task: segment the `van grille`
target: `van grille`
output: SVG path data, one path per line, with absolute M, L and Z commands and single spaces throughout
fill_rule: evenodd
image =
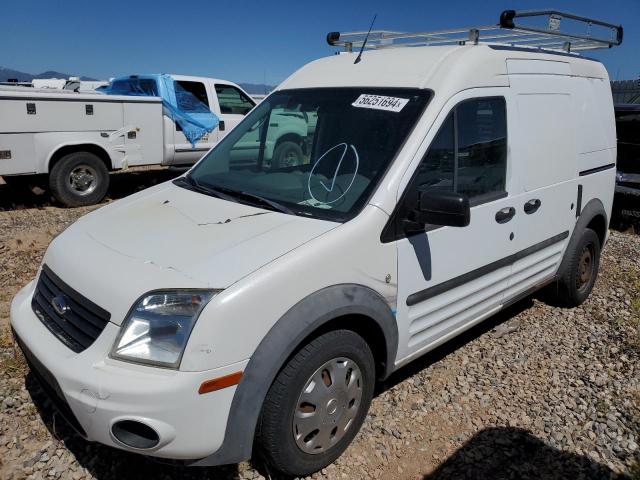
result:
M 92 302 L 70 287 L 52 272 L 50 268 L 44 265 L 38 281 L 32 301 L 32 308 L 45 326 L 61 341 L 69 348 L 77 353 L 82 352 L 92 344 L 105 328 L 110 318 L 110 314 L 106 311 Z M 58 308 L 54 308 L 54 303 Z

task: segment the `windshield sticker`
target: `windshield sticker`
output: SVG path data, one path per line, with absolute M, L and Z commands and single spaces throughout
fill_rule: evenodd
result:
M 350 189 L 354 182 L 359 168 L 359 156 L 354 145 L 343 142 L 334 146 L 321 155 L 316 161 L 311 170 L 308 180 L 308 192 L 310 196 L 314 201 L 327 205 L 334 203 L 343 198 Z M 352 173 L 340 171 L 347 169 L 342 167 L 350 147 L 353 154 L 348 157 L 353 157 L 352 161 L 355 162 L 355 167 Z M 320 178 L 328 178 L 321 174 L 315 174 L 316 169 L 324 162 L 325 165 L 323 171 L 333 171 L 331 182 L 325 182 Z M 335 168 L 330 167 L 332 160 L 335 161 L 337 155 L 329 155 L 332 151 L 343 148 Z M 324 201 L 319 199 L 320 196 L 325 197 Z M 341 178 L 340 182 L 337 182 L 339 175 Z M 349 180 L 347 182 L 341 181 L 345 179 Z M 345 183 L 348 185 L 344 188 Z
M 362 108 L 367 108 L 394 112 L 399 113 L 410 100 L 397 97 L 382 96 L 369 94 L 361 94 L 352 104 L 352 106 Z

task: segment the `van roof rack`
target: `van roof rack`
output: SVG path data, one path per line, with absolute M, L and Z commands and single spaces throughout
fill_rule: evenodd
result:
M 327 36 L 327 43 L 332 46 L 343 46 L 346 52 L 351 52 L 355 48 L 379 49 L 418 46 L 440 45 L 486 44 L 497 44 L 538 49 L 562 51 L 567 52 L 605 48 L 621 45 L 623 36 L 622 26 L 554 10 L 517 11 L 513 10 L 506 10 L 501 13 L 499 23 L 495 25 L 412 33 L 386 30 L 372 30 L 367 37 L 367 31 L 351 32 L 330 32 Z M 563 19 L 567 20 L 574 29 L 582 27 L 583 31 L 562 31 L 560 27 Z M 515 20 L 523 18 L 530 20 L 516 24 Z M 598 29 L 597 35 L 591 31 Z M 546 19 L 546 24 L 539 25 Z

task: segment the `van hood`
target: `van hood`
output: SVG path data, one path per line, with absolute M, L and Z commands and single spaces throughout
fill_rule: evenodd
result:
M 223 289 L 286 253 L 336 227 L 338 223 L 289 215 L 207 196 L 167 183 L 107 206 L 82 218 L 54 240 L 45 257 L 45 262 L 70 286 L 90 298 L 110 304 L 112 296 L 125 296 L 134 299 L 150 290 L 172 288 L 204 288 Z
M 187 190 L 172 184 L 166 188 L 115 209 L 97 214 L 81 227 L 95 241 L 120 254 L 184 273 L 215 288 L 224 288 L 280 256 L 335 227 L 336 223 L 294 216 L 216 198 Z

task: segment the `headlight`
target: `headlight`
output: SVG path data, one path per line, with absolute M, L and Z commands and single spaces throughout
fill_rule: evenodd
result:
M 152 292 L 141 298 L 133 308 L 123 323 L 111 353 L 111 357 L 127 361 L 171 368 L 178 368 L 186 344 L 192 329 L 201 311 L 217 292 L 208 290 L 174 290 Z

